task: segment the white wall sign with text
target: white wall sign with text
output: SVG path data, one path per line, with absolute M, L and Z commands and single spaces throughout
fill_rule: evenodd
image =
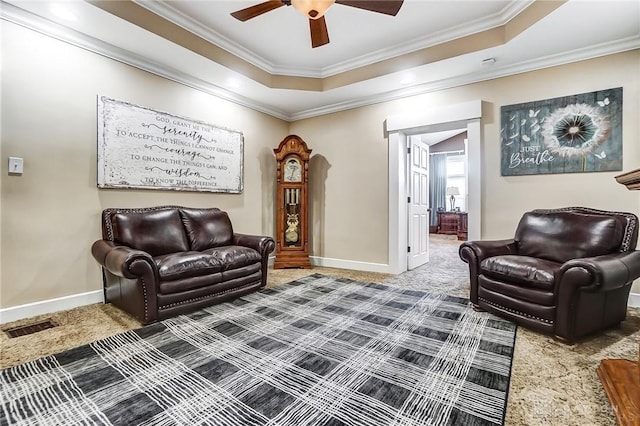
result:
M 98 95 L 98 188 L 131 188 L 234 193 L 241 193 L 243 189 L 243 132 L 226 129 L 210 124 L 154 110 Z

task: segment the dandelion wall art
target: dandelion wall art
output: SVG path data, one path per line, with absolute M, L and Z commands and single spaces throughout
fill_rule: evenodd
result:
M 622 171 L 622 88 L 609 89 L 563 97 L 511 105 L 501 107 L 501 176 L 608 171 Z

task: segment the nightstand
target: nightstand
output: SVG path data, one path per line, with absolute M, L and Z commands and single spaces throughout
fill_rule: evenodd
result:
M 440 234 L 456 235 L 458 240 L 466 240 L 468 234 L 467 227 L 468 221 L 467 216 L 467 212 L 443 211 L 438 211 L 438 222 L 437 233 Z

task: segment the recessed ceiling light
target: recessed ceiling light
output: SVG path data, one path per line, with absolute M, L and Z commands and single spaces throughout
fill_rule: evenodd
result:
M 62 5 L 58 4 L 52 4 L 50 7 L 50 12 L 57 17 L 69 21 L 77 21 L 77 16 L 71 12 L 68 8 Z

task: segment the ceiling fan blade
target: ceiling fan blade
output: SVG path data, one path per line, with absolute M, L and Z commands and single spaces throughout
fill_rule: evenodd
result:
M 399 12 L 404 0 L 336 0 L 336 3 L 352 7 L 394 16 Z
M 231 16 L 243 22 L 280 7 L 286 5 L 280 0 L 271 0 L 231 13 Z
M 315 48 L 329 43 L 329 38 L 326 23 L 324 16 L 319 17 L 321 18 L 315 19 L 309 19 L 312 47 Z

